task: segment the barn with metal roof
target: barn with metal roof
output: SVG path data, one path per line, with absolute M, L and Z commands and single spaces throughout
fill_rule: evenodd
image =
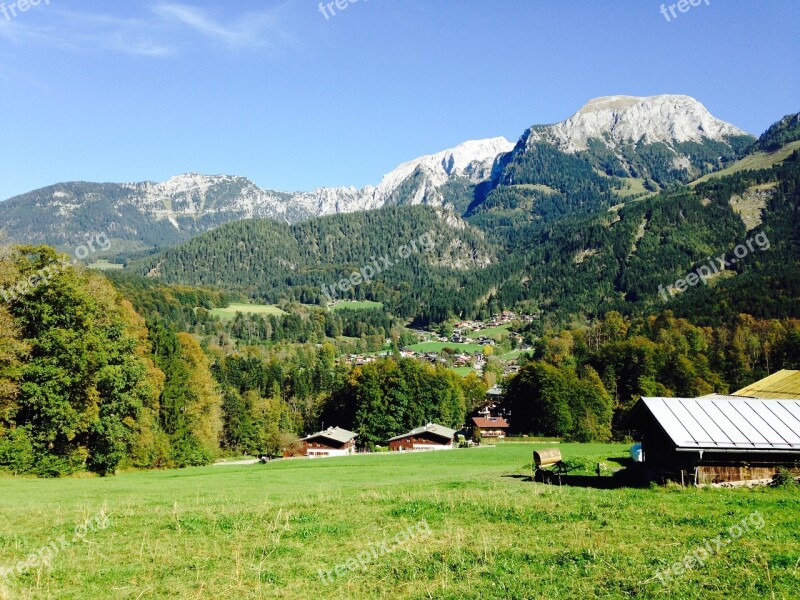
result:
M 738 396 L 773 399 L 796 399 L 800 400 L 800 371 L 796 370 L 781 370 L 732 394 Z
M 682 479 L 692 479 L 697 483 L 709 483 L 771 479 L 779 467 L 800 471 L 800 400 L 778 400 L 713 395 L 700 398 L 642 398 L 627 417 L 628 426 L 638 431 L 641 438 L 645 465 Z

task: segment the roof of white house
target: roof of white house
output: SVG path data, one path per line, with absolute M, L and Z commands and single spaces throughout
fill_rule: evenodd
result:
M 414 429 L 407 433 L 390 438 L 390 442 L 426 432 L 430 432 L 436 435 L 444 438 L 453 439 L 456 431 L 436 424 L 428 424 L 424 426 Z
M 310 435 L 302 439 L 304 442 L 314 438 L 322 437 L 343 443 L 346 443 L 357 437 L 356 433 L 337 427 L 330 427 L 322 431 Z
M 678 398 L 641 398 L 643 403 L 679 449 L 702 449 L 706 450 L 725 449 L 800 452 L 800 400 L 772 400 L 712 395 L 706 397 L 690 399 Z

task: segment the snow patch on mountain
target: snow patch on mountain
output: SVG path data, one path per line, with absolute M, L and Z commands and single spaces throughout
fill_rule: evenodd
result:
M 464 177 L 476 184 L 489 178 L 493 164 L 498 155 L 510 152 L 515 146 L 503 137 L 490 138 L 492 139 L 468 141 L 448 150 L 418 158 L 402 164 L 385 176 L 375 190 L 375 195 L 379 198 L 387 198 L 409 177 L 419 169 L 423 171 L 428 181 L 436 188 L 445 184 L 453 177 Z

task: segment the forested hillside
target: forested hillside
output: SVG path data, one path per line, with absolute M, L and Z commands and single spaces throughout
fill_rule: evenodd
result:
M 356 315 L 353 311 L 298 310 L 278 318 L 245 320 L 241 315 L 225 326 L 216 319 L 185 320 L 187 303 L 211 306 L 225 298 L 210 291 L 124 283 L 146 319 L 100 274 L 66 265 L 55 251 L 46 247 L 7 247 L 0 259 L 0 287 L 6 289 L 22 280 L 33 282 L 26 292 L 0 305 L 0 470 L 18 474 L 57 476 L 88 470 L 106 476 L 122 468 L 155 468 L 208 464 L 226 452 L 281 453 L 291 449 L 298 436 L 318 428 L 327 416 L 362 432 L 365 446 L 383 442 L 385 436 L 401 433 L 423 413 L 456 427 L 483 397 L 488 386 L 474 375 L 465 379 L 444 368 L 427 367 L 415 361 L 386 360 L 364 369 L 334 363 L 348 342 L 338 343 L 342 336 L 355 336 L 355 348 L 382 347 L 390 335 L 396 348 L 407 340 L 404 328 L 381 309 Z M 171 317 L 188 329 L 217 325 L 204 336 L 218 342 L 203 349 L 195 336 L 177 329 Z M 401 387 L 408 385 L 424 386 L 405 391 L 406 407 L 400 411 Z M 393 421 L 384 421 L 387 405 L 399 407 Z M 379 399 L 371 394 L 377 380 L 383 388 Z M 241 349 L 224 341 L 229 336 L 242 342 Z M 337 413 L 337 406 L 347 406 L 352 416 Z M 399 363 L 402 376 L 390 375 Z
M 381 300 L 398 315 L 413 317 L 426 313 L 425 305 L 431 297 L 451 297 L 459 293 L 467 274 L 497 261 L 496 250 L 485 241 L 483 234 L 446 211 L 418 206 L 414 207 L 393 207 L 377 211 L 327 217 L 290 226 L 267 220 L 245 221 L 228 225 L 144 261 L 131 263 L 131 269 L 167 282 L 221 287 L 266 302 L 290 300 L 313 304 L 327 301 L 322 286 L 330 286 L 367 266 L 375 273 L 372 279 L 347 291 L 336 291 L 335 298 Z M 439 320 L 447 315 L 438 313 Z
M 537 341 L 527 363 L 507 384 L 506 407 L 513 416 L 512 426 L 519 433 L 566 437 L 577 440 L 607 439 L 613 431 L 620 437 L 626 434 L 619 422 L 641 396 L 695 397 L 713 393 L 730 393 L 779 369 L 800 369 L 800 319 L 758 320 L 745 313 L 713 328 L 697 326 L 666 311 L 649 317 L 629 319 L 616 312 L 609 313 L 591 325 L 550 334 Z
M 572 318 L 588 320 L 611 310 L 638 315 L 670 307 L 680 314 L 730 317 L 747 310 L 760 317 L 800 316 L 797 298 L 800 226 L 797 215 L 800 160 L 796 151 L 767 169 L 740 171 L 694 185 L 623 200 L 617 195 L 620 179 L 599 173 L 586 156 L 566 154 L 548 145 L 522 143 L 496 165 L 496 186 L 472 209 L 465 221 L 444 210 L 421 207 L 395 207 L 372 212 L 324 218 L 290 226 L 270 221 L 250 221 L 228 225 L 144 261 L 130 263 L 134 271 L 166 282 L 216 286 L 263 302 L 296 301 L 312 304 L 328 301 L 322 287 L 331 285 L 382 256 L 395 256 L 399 247 L 430 231 L 433 250 L 414 253 L 337 297 L 382 301 L 394 314 L 421 324 L 478 316 L 490 309 L 522 307 L 532 312 L 543 310 L 542 328 L 568 324 Z M 740 245 L 757 238 L 768 241 L 769 248 L 752 248 L 699 284 L 677 295 L 671 286 L 715 257 L 728 256 Z M 772 128 L 759 143 L 768 144 L 775 139 L 796 141 L 794 121 L 788 117 L 779 128 Z M 768 296 L 760 293 L 766 286 L 779 292 Z

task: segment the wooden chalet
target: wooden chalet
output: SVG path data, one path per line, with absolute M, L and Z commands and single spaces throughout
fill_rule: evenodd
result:
M 344 456 L 355 453 L 355 440 L 357 434 L 338 427 L 330 427 L 320 432 L 313 434 L 302 439 L 305 456 L 313 458 L 321 457 Z
M 393 437 L 389 441 L 389 447 L 391 451 L 422 451 L 443 450 L 452 449 L 455 434 L 455 430 L 434 424 L 427 424 L 426 426 L 417 428 L 405 434 Z
M 501 439 L 505 438 L 509 425 L 507 421 L 501 417 L 475 417 L 472 419 L 474 430 L 478 432 L 482 439 Z

